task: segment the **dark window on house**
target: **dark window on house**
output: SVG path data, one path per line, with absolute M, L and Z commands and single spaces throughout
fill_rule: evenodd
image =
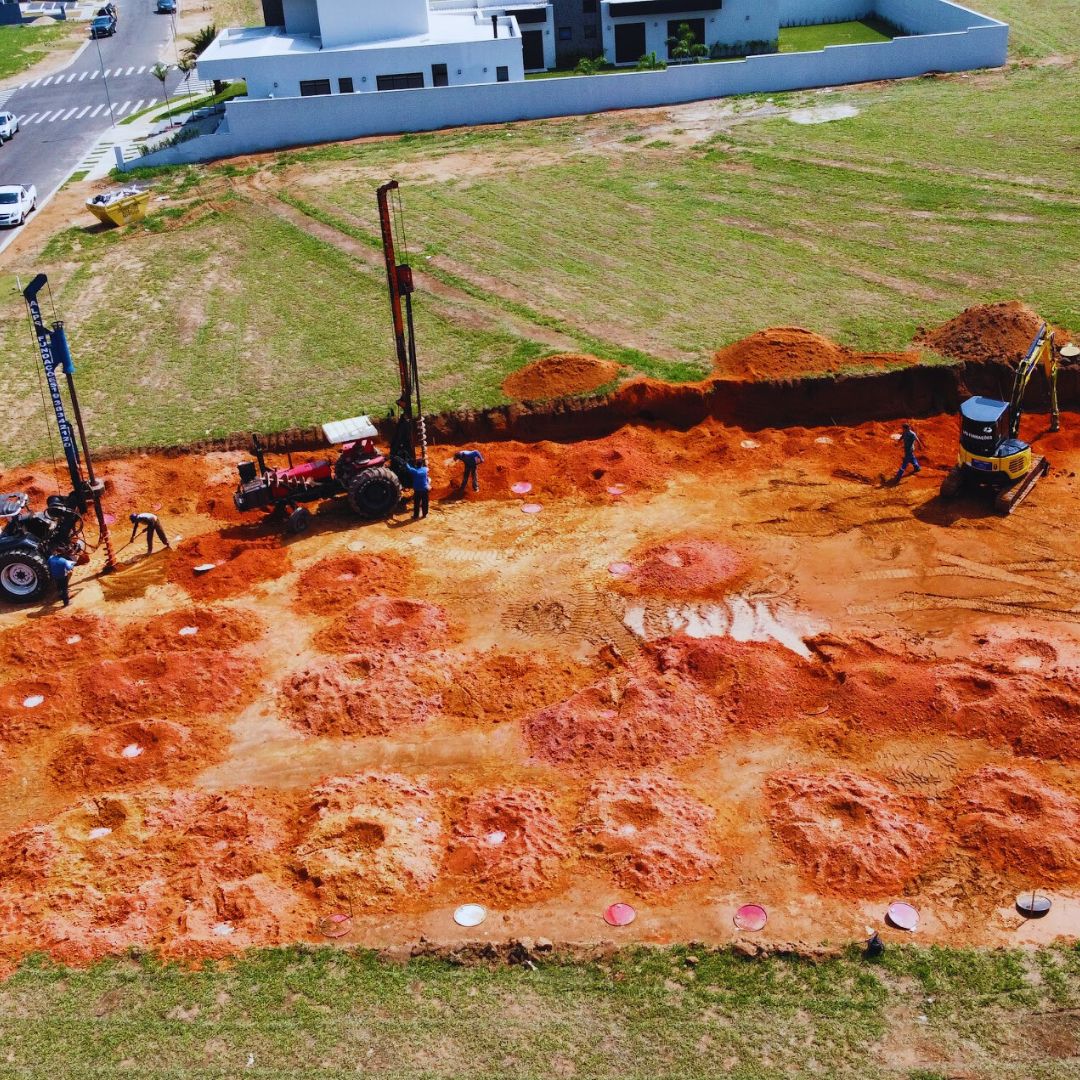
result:
M 377 91 L 419 88 L 424 88 L 424 76 L 422 72 L 410 73 L 377 76 Z
M 320 80 L 300 81 L 300 96 L 312 96 L 327 95 L 331 94 L 331 84 L 329 79 L 324 79 Z
M 516 18 L 519 25 L 526 24 L 545 23 L 547 16 L 546 8 L 536 9 L 510 9 L 508 8 L 505 13 Z
M 436 64 L 432 66 L 432 85 L 435 87 L 444 87 L 449 85 L 448 76 L 448 68 L 446 64 Z
M 644 16 L 677 14 L 688 9 L 696 11 L 707 11 L 722 10 L 722 0 L 696 0 L 692 6 L 685 0 L 646 0 L 642 2 L 612 2 L 609 13 L 612 18 L 631 16 Z
M 560 41 L 568 41 L 572 40 L 573 34 L 572 26 L 562 26 L 558 28 L 558 36 Z
M 615 24 L 615 41 L 616 63 L 635 63 L 645 54 L 646 34 L 646 26 L 644 22 Z
M 586 24 L 583 28 L 584 39 L 595 39 L 597 36 L 597 27 L 593 24 Z
M 354 93 L 354 83 L 352 77 L 346 77 L 338 79 L 339 89 L 339 93 L 346 94 Z
M 499 82 L 509 82 L 509 70 L 508 66 L 497 66 L 496 70 L 497 80 Z
M 582 12 L 585 14 L 594 14 L 597 10 L 597 4 L 596 0 L 583 0 L 582 5 Z

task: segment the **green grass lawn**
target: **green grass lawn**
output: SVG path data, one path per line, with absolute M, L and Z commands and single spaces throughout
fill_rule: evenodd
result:
M 19 74 L 33 66 L 48 53 L 74 44 L 84 30 L 80 23 L 59 22 L 51 25 L 33 26 L 26 25 L 0 26 L 0 79 L 6 79 Z
M 231 27 L 254 26 L 262 26 L 264 21 L 260 0 L 212 0 L 212 20 L 219 29 Z
M 873 20 L 861 20 L 801 27 L 781 28 L 779 38 L 779 52 L 799 52 L 816 51 L 831 45 L 860 44 L 887 41 L 894 36 L 886 25 Z
M 25 1078 L 142 1077 L 332 1077 L 352 1075 L 399 1080 L 547 1080 L 566 1076 L 587 1080 L 787 1080 L 809 1076 L 834 1080 L 1065 1080 L 1079 1075 L 1080 1045 L 1075 1018 L 1080 1001 L 1080 952 L 1062 947 L 1031 954 L 895 948 L 879 964 L 869 965 L 855 955 L 817 962 L 789 958 L 748 960 L 728 952 L 631 950 L 598 962 L 541 961 L 533 967 L 460 967 L 427 958 L 390 965 L 367 953 L 291 950 L 257 952 L 236 963 L 194 971 L 123 959 L 78 972 L 31 961 L 0 986 L 0 1074 Z

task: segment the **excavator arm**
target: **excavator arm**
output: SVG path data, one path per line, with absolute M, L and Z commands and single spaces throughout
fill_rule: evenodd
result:
M 1036 370 L 1041 366 L 1046 376 L 1050 392 L 1051 422 L 1050 431 L 1059 431 L 1060 415 L 1057 392 L 1058 358 L 1054 345 L 1054 337 L 1044 322 L 1040 328 L 1025 356 L 1017 367 L 1010 402 L 1010 438 L 1018 439 L 1024 402 L 1030 381 Z

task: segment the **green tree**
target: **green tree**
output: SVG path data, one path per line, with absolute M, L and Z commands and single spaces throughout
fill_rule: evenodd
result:
M 166 63 L 159 62 L 151 68 L 151 73 L 161 82 L 168 110 L 171 112 L 171 101 L 168 93 L 166 84 L 170 67 Z
M 670 58 L 675 61 L 688 62 L 696 62 L 701 58 L 708 55 L 708 50 L 704 44 L 697 41 L 693 30 L 688 23 L 682 23 L 678 26 L 676 35 L 666 39 Z
M 188 43 L 182 54 L 184 59 L 196 60 L 213 42 L 217 35 L 216 25 L 211 24 L 202 28 L 185 39 Z
M 658 57 L 655 50 L 641 57 L 638 61 L 636 66 L 636 70 L 641 71 L 664 70 L 667 66 L 666 62 Z
M 594 75 L 600 73 L 609 66 L 608 60 L 602 55 L 594 58 L 582 57 L 578 62 L 574 69 L 575 73 L 581 75 Z

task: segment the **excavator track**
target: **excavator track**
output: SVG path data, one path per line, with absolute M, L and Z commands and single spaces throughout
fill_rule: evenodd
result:
M 1007 516 L 1026 499 L 1040 479 L 1049 472 L 1049 463 L 1045 457 L 1039 456 L 1033 456 L 1033 466 L 1024 478 L 999 493 L 995 499 L 995 510 L 1003 516 Z

